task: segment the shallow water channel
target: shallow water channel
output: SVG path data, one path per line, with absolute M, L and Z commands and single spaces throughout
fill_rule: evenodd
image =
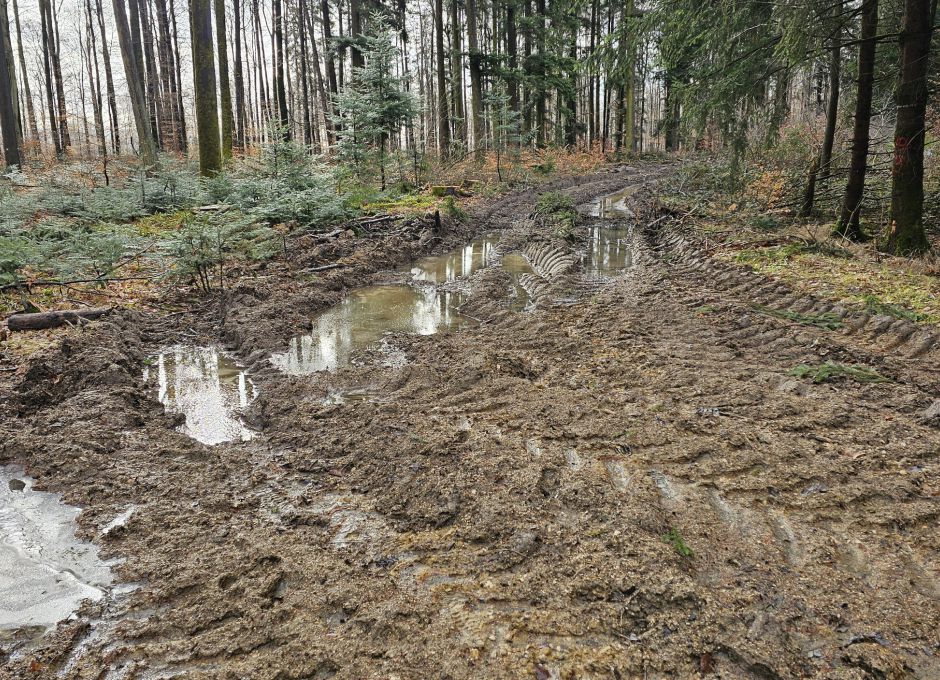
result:
M 11 637 L 18 631 L 18 636 L 40 634 L 74 612 L 83 600 L 100 600 L 112 582 L 109 564 L 100 559 L 96 545 L 75 538 L 76 519 L 80 513 L 79 509 L 63 503 L 59 494 L 37 491 L 32 480 L 15 466 L 0 467 L 0 642 Z

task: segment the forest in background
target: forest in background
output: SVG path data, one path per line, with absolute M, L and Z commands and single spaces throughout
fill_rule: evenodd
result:
M 216 267 L 223 251 L 272 252 L 278 226 L 325 229 L 373 204 L 446 183 L 453 167 L 494 168 L 498 183 L 574 168 L 571 153 L 606 161 L 662 153 L 708 159 L 700 181 L 726 196 L 759 196 L 753 206 L 762 212 L 823 219 L 841 238 L 874 240 L 887 252 L 905 256 L 929 250 L 931 229 L 940 211 L 936 45 L 937 0 L 814 0 L 806 2 L 643 0 L 448 0 L 380 2 L 353 0 L 122 0 L 0 0 L 0 117 L 6 173 L 0 194 L 0 284 L 16 287 L 42 272 L 96 282 L 151 245 L 135 221 L 154 218 L 168 242 L 159 244 L 208 288 L 205 270 Z M 178 215 L 206 203 L 224 205 L 224 212 Z

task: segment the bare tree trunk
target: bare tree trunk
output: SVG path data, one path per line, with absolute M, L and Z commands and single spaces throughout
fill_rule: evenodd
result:
M 536 113 L 537 143 L 539 147 L 545 147 L 546 140 L 547 89 L 545 83 L 546 74 L 545 70 L 546 50 L 545 36 L 546 30 L 546 0 L 537 0 L 537 29 L 536 39 L 539 58 L 539 65 L 536 75 L 537 80 L 535 88 L 536 102 Z
M 140 61 L 135 57 L 134 45 L 124 0 L 112 0 L 120 47 L 127 82 L 130 94 L 133 115 L 138 136 L 141 162 L 144 167 L 152 167 L 156 162 L 156 145 L 151 132 L 147 107 L 144 97 L 143 78 L 140 67 Z
M 468 37 L 468 45 L 469 67 L 471 83 L 471 103 L 473 123 L 473 133 L 474 157 L 481 162 L 485 157 L 485 142 L 482 83 L 482 53 L 479 49 L 477 30 L 477 23 L 476 0 L 466 0 L 466 6 Z
M 350 23 L 349 28 L 352 59 L 352 69 L 362 68 L 365 64 L 363 55 L 359 43 L 362 32 L 362 18 L 361 13 L 360 0 L 350 0 Z
M 243 36 L 241 0 L 234 0 L 235 59 L 234 70 L 235 102 L 235 118 L 234 145 L 240 150 L 244 150 L 246 144 L 245 139 L 246 119 L 245 86 L 242 59 L 242 48 Z
M 102 0 L 95 0 L 99 32 L 101 36 L 101 46 L 102 60 L 104 64 L 107 98 L 108 104 L 110 133 L 113 153 L 120 154 L 121 150 L 121 145 L 119 125 L 116 102 L 116 96 L 107 35 L 105 28 Z
M 191 23 L 194 81 L 194 89 L 196 104 L 196 119 L 200 164 L 200 173 L 204 176 L 213 176 L 221 170 L 220 130 L 217 99 L 216 76 L 213 41 L 211 0 L 191 0 Z
M 158 36 L 158 48 L 163 118 L 161 122 L 161 136 L 165 149 L 169 146 L 178 151 L 182 151 L 184 145 L 181 139 L 180 124 L 182 113 L 180 109 L 177 94 L 177 85 L 175 77 L 175 55 L 172 45 L 170 24 L 167 12 L 166 0 L 154 0 L 154 5 Z
M 925 115 L 928 96 L 928 72 L 935 8 L 930 0 L 906 0 L 902 22 L 900 78 L 897 93 L 897 115 L 894 142 L 894 160 L 892 178 L 891 220 L 886 250 L 899 255 L 924 252 L 929 249 L 923 218 L 924 188 Z
M 0 129 L 2 129 L 2 141 L 4 156 L 4 167 L 21 165 L 19 145 L 19 137 L 17 133 L 18 121 L 14 103 L 17 99 L 15 84 L 15 68 L 12 58 L 12 49 L 8 51 L 5 46 L 10 43 L 9 26 L 7 15 L 6 0 L 0 0 Z
M 285 84 L 284 61 L 284 46 L 282 0 L 273 0 L 272 17 L 273 21 L 273 35 L 275 67 L 274 80 L 275 94 L 279 120 L 285 140 L 290 138 L 289 117 Z
M 450 0 L 451 54 L 451 77 L 452 83 L 451 87 L 454 134 L 454 141 L 467 142 L 467 124 L 463 101 L 464 84 L 463 77 L 463 66 L 461 46 L 462 26 L 460 22 L 458 0 Z
M 23 46 L 23 42 L 20 18 L 17 0 L 13 0 L 13 10 L 17 39 L 19 64 L 23 83 L 24 97 L 26 102 L 27 112 L 27 116 L 31 140 L 37 144 L 39 140 L 39 135 L 36 116 L 26 64 Z
M 54 84 L 52 72 L 52 62 L 50 50 L 50 38 L 51 28 L 48 20 L 47 5 L 49 0 L 39 0 L 44 78 L 44 83 L 46 94 L 48 116 L 55 155 L 61 158 L 64 151 L 59 131 L 58 118 L 56 111 Z
M 320 64 L 320 55 L 316 40 L 316 33 L 314 29 L 313 17 L 306 5 L 306 0 L 300 0 L 304 7 L 304 14 L 306 18 L 310 42 L 312 49 L 312 55 L 315 83 L 320 104 L 319 111 L 320 118 L 317 127 L 323 127 L 327 135 L 327 143 L 323 146 L 327 146 L 333 143 L 333 126 L 330 114 L 330 101 L 326 92 L 326 84 Z
M 88 38 L 88 75 L 91 92 L 92 104 L 98 147 L 98 152 L 102 159 L 107 155 L 107 146 L 103 118 L 103 103 L 100 86 L 100 71 L 98 63 L 96 40 L 90 0 L 86 0 L 85 4 L 86 18 L 86 31 Z
M 841 26 L 834 33 L 830 54 L 830 76 L 829 99 L 827 107 L 826 129 L 818 163 L 808 180 L 803 203 L 800 212 L 800 216 L 807 217 L 812 214 L 815 200 L 816 174 L 820 175 L 820 180 L 828 179 L 831 175 L 831 160 L 837 121 L 840 92 L 841 64 Z M 842 12 L 842 2 L 840 1 L 833 8 L 835 19 L 838 23 Z
M 170 0 L 169 6 L 173 37 L 174 59 L 176 82 L 176 90 L 180 148 L 181 152 L 186 153 L 188 148 L 188 139 L 185 113 L 185 109 L 182 97 L 183 87 L 182 89 L 181 63 L 175 7 L 175 0 Z
M 148 0 L 138 0 L 142 44 L 146 67 L 146 93 L 150 112 L 152 133 L 159 149 L 164 149 L 164 137 L 163 133 L 164 121 L 164 114 L 161 97 L 159 95 L 160 87 L 154 50 L 154 35 L 150 17 Z
M 49 113 L 56 116 L 56 122 L 60 147 L 59 154 L 65 153 L 71 147 L 71 142 L 67 118 L 67 113 L 58 43 L 58 28 L 53 6 L 50 0 L 40 0 L 40 11 L 44 14 L 46 25 L 45 42 L 50 62 L 52 75 L 54 79 L 53 88 L 55 103 L 54 113 Z
M 861 32 L 858 61 L 858 80 L 851 164 L 848 183 L 836 232 L 841 235 L 853 239 L 859 239 L 863 237 L 860 226 L 860 213 L 864 192 L 865 178 L 868 162 L 869 138 L 875 63 L 877 29 L 878 25 L 878 0 L 864 0 L 862 7 Z
M 322 30 L 323 35 L 326 69 L 330 95 L 335 98 L 338 93 L 338 84 L 334 58 L 333 55 L 332 34 L 329 5 L 329 0 L 321 0 Z
M 436 59 L 438 107 L 438 151 L 441 159 L 445 159 L 449 155 L 450 139 L 450 126 L 448 114 L 448 107 L 447 88 L 445 70 L 443 0 L 435 0 L 434 9 Z
M 221 105 L 221 150 L 223 162 L 232 158 L 233 135 L 233 123 L 232 100 L 230 89 L 225 0 L 215 0 L 215 18 L 218 60 L 219 93 Z

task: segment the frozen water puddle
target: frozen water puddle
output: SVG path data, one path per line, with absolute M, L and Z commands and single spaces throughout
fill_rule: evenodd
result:
M 228 441 L 248 441 L 255 433 L 247 427 L 237 414 L 237 410 L 245 407 L 257 396 L 255 386 L 234 359 L 213 346 L 191 347 L 178 346 L 159 352 L 144 369 L 143 377 L 146 384 L 153 378 L 157 397 L 168 411 L 182 413 L 186 420 L 179 430 L 205 444 L 212 445 Z
M 438 284 L 452 283 L 499 262 L 513 280 L 515 289 L 514 308 L 522 309 L 529 299 L 517 281 L 520 275 L 531 270 L 524 258 L 510 255 L 500 259 L 497 250 L 498 234 L 492 234 L 475 240 L 463 247 L 442 255 L 419 259 L 407 270 L 413 284 L 377 285 L 353 291 L 340 302 L 320 315 L 313 321 L 310 333 L 292 338 L 286 351 L 272 355 L 270 360 L 276 368 L 289 375 L 304 375 L 322 371 L 335 371 L 349 365 L 352 356 L 358 351 L 381 344 L 386 333 L 395 332 L 423 335 L 430 335 L 465 324 L 470 319 L 460 315 L 459 310 L 466 298 L 460 291 L 437 288 Z M 396 363 L 391 358 L 385 363 Z
M 72 614 L 84 600 L 97 601 L 104 597 L 112 582 L 110 564 L 99 557 L 97 546 L 75 538 L 76 520 L 81 511 L 62 502 L 59 494 L 34 490 L 34 481 L 25 476 L 18 467 L 0 467 L 0 642 L 27 634 L 30 638 L 41 634 Z

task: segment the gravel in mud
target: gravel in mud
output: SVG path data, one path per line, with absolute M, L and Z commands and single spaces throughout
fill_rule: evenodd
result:
M 95 604 L 39 641 L 5 643 L 4 677 L 121 678 L 606 678 L 661 677 L 786 678 L 940 678 L 940 544 L 936 541 L 940 490 L 938 378 L 932 331 L 852 313 L 707 258 L 691 236 L 643 215 L 649 191 L 638 191 L 631 269 L 616 277 L 583 276 L 578 250 L 587 246 L 586 226 L 574 244 L 554 239 L 530 214 L 536 191 L 494 201 L 444 237 L 361 239 L 333 244 L 351 266 L 306 280 L 276 270 L 235 287 L 219 334 L 252 370 L 259 394 L 245 416 L 259 437 L 209 448 L 185 436 L 141 382 L 142 359 L 158 345 L 179 339 L 182 324 L 131 313 L 111 316 L 31 366 L 24 382 L 6 386 L 0 463 L 19 462 L 44 486 L 83 508 L 82 535 L 96 540 L 105 556 L 124 559 L 114 575 L 137 589 Z M 465 281 L 467 325 L 432 336 L 392 335 L 387 342 L 408 361 L 394 369 L 368 359 L 335 373 L 285 377 L 263 359 L 309 326 L 309 317 L 353 285 L 386 280 L 382 270 L 500 228 L 500 252 L 525 254 L 534 269 L 521 282 L 535 303 L 531 311 L 514 311 L 510 275 L 492 266 Z M 640 168 L 556 183 L 579 203 L 635 183 L 669 183 L 665 170 Z M 817 384 L 788 375 L 793 366 L 827 361 L 868 366 L 891 380 L 877 383 L 838 381 Z M 832 331 L 766 313 L 766 309 L 837 315 L 845 325 Z M 300 244 L 296 256 L 315 266 L 331 254 Z M 101 530 L 133 504 L 135 511 L 118 530 Z

